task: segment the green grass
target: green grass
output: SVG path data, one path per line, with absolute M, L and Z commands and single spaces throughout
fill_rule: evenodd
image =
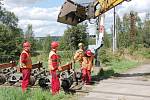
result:
M 136 67 L 139 63 L 135 61 L 131 61 L 123 59 L 124 60 L 122 60 L 118 62 L 116 61 L 112 61 L 110 66 L 108 66 L 109 68 L 114 70 L 115 73 L 119 73 L 127 71 L 129 69 Z
M 150 59 L 150 49 L 142 48 L 134 53 L 137 55 L 140 55 L 144 57 L 145 58 Z
M 123 52 L 121 52 L 119 51 L 114 54 L 113 55 L 112 50 L 103 48 L 103 49 L 100 50 L 99 58 L 101 61 L 101 63 L 106 67 L 102 67 L 104 68 L 103 77 L 109 77 L 116 74 L 117 73 L 121 73 L 133 68 L 142 63 L 144 63 L 144 60 L 142 59 L 149 58 L 150 53 L 150 49 L 142 48 L 140 50 L 134 51 L 132 55 L 129 53 L 129 49 L 125 50 L 127 49 L 123 49 Z
M 31 89 L 33 90 L 29 91 L 28 92 L 23 94 L 21 90 L 21 88 L 14 88 L 16 87 L 12 88 L 2 88 L 1 86 L 0 91 L 0 100 L 71 100 L 72 96 L 73 95 L 62 93 L 64 92 L 60 92 L 59 95 L 52 96 L 50 92 L 51 91 L 44 91 L 40 89 Z
M 74 95 L 64 94 L 64 92 L 60 92 L 59 95 L 53 96 L 51 95 L 50 91 L 43 91 L 39 88 L 40 89 L 32 89 L 31 92 L 30 92 L 23 94 L 21 90 L 21 88 L 5 88 L 1 87 L 0 90 L 0 100 L 72 100 L 77 97 Z M 139 63 L 133 60 L 122 59 L 117 56 L 114 57 L 113 55 L 109 54 L 101 56 L 103 57 L 110 62 L 106 62 L 106 67 L 103 67 L 108 69 L 106 70 L 104 70 L 103 74 L 100 75 L 101 76 L 103 75 L 104 78 L 107 78 L 115 74 L 116 73 L 121 73 L 126 71 L 139 65 Z M 61 57 L 61 65 L 66 64 L 66 63 L 71 61 L 72 59 L 73 52 L 68 51 L 64 51 L 62 52 L 58 52 Z M 39 61 L 43 62 L 43 65 L 46 69 L 48 66 L 48 54 L 40 53 L 41 54 L 35 57 L 32 57 L 32 58 L 33 63 L 37 63 L 35 62 Z M 79 63 L 75 64 L 75 67 L 79 67 Z M 94 72 L 92 72 L 92 76 L 94 76 L 97 74 Z M 99 76 L 98 77 L 99 79 Z
M 116 74 L 116 73 L 120 73 L 125 72 L 130 69 L 137 67 L 137 65 L 141 64 L 140 63 L 135 61 L 125 60 L 127 59 L 123 59 L 119 61 L 113 61 L 108 65 L 110 66 L 105 67 L 108 69 L 104 70 L 103 74 L 102 75 L 101 73 L 102 77 L 107 78 Z

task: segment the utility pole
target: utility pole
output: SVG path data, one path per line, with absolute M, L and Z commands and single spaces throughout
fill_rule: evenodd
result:
M 114 6 L 114 19 L 113 32 L 113 52 L 114 54 L 117 48 L 117 41 L 116 37 L 117 39 L 116 32 L 116 10 Z
M 87 48 L 91 49 L 94 49 L 95 57 L 95 66 L 99 67 L 100 66 L 100 62 L 98 58 L 98 51 L 103 45 L 104 31 L 104 21 L 105 17 L 106 16 L 102 15 L 98 17 L 97 22 L 97 32 L 95 33 L 96 35 L 96 45 L 93 45 L 93 48 L 92 45 L 88 45 L 90 46 Z

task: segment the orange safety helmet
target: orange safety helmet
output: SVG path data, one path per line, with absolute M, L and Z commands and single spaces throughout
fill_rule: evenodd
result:
M 92 54 L 91 50 L 86 50 L 86 55 L 88 56 L 92 56 Z
M 30 47 L 31 46 L 29 42 L 27 41 L 23 43 L 23 47 Z
M 59 46 L 59 43 L 55 41 L 54 40 L 51 44 L 51 48 L 54 49 Z

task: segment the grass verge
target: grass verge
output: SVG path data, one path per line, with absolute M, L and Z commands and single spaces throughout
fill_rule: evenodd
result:
M 14 88 L 16 87 L 9 88 L 5 88 L 1 87 L 0 90 L 0 100 L 71 100 L 72 96 L 71 94 L 65 94 L 64 92 L 60 92 L 59 95 L 53 96 L 51 95 L 50 91 L 44 91 L 40 89 L 31 89 L 33 90 L 29 91 L 28 92 L 23 94 L 21 90 L 21 88 Z
M 110 63 L 111 64 L 106 67 L 104 67 L 104 72 L 100 74 L 99 72 L 100 76 L 104 77 L 102 78 L 107 78 L 116 74 L 120 73 L 125 72 L 130 69 L 134 68 L 141 63 L 139 63 L 139 62 L 127 60 L 125 59 L 121 60 L 119 62 L 117 61 L 113 61 Z

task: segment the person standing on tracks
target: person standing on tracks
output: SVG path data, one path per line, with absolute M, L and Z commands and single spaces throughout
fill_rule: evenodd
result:
M 93 52 L 92 54 L 91 50 L 86 50 L 85 53 L 84 57 L 83 55 L 83 60 L 81 65 L 82 75 L 82 81 L 88 85 L 89 83 L 90 85 L 91 79 L 91 71 L 93 67 L 93 63 L 94 57 Z
M 51 83 L 51 87 L 52 95 L 54 95 L 58 93 L 59 93 L 60 89 L 60 86 L 59 75 L 56 73 L 61 70 L 61 67 L 59 67 L 59 63 L 60 57 L 57 53 L 57 48 L 58 50 L 59 43 L 55 41 L 54 40 L 51 44 L 51 50 L 49 54 L 49 61 L 48 59 L 49 64 L 50 65 L 48 65 L 50 70 L 50 74 L 52 75 Z
M 23 44 L 23 50 L 20 56 L 20 71 L 22 74 L 22 84 L 21 88 L 22 86 L 22 91 L 25 92 L 27 90 L 30 79 L 30 77 L 32 66 L 32 62 L 30 52 L 31 45 L 30 44 L 28 41 L 25 41 Z
M 83 43 L 79 43 L 78 46 L 79 48 L 76 52 L 74 56 L 74 62 L 79 62 L 81 67 L 82 59 L 82 58 L 84 55 L 84 44 Z
M 78 45 L 79 49 L 75 52 L 73 59 L 74 64 L 75 63 L 78 62 L 80 66 L 81 69 L 81 65 L 82 63 L 85 50 L 84 49 L 84 44 L 83 43 L 79 43 Z M 75 75 L 75 79 L 77 85 L 78 83 L 78 81 L 76 77 L 76 72 Z M 75 70 L 75 69 L 74 68 L 74 70 Z

